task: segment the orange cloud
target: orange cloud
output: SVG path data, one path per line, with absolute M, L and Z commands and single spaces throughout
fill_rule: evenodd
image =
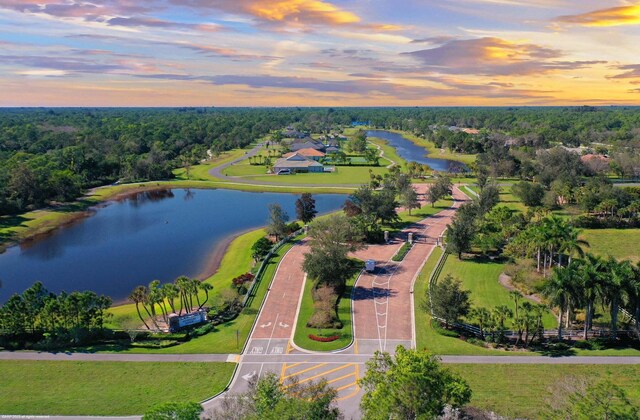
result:
M 262 19 L 273 21 L 285 21 L 290 19 L 294 21 L 302 20 L 307 21 L 313 21 L 338 25 L 358 23 L 361 19 L 353 13 L 342 10 L 330 3 L 319 0 L 262 0 L 250 4 L 246 7 L 250 13 Z
M 567 23 L 577 24 L 585 26 L 606 27 L 610 26 L 631 25 L 640 24 L 640 5 L 630 5 L 597 10 L 583 14 L 562 16 L 558 17 L 556 21 Z

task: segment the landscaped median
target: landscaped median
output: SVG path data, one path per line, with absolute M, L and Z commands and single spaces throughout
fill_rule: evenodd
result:
M 352 315 L 352 292 L 356 281 L 361 271 L 357 270 L 353 276 L 347 280 L 346 286 L 344 291 L 340 297 L 337 307 L 337 314 L 339 319 L 342 324 L 342 328 L 329 328 L 321 329 L 308 327 L 307 323 L 314 313 L 313 291 L 314 285 L 310 278 L 305 281 L 304 289 L 300 305 L 294 338 L 294 342 L 297 346 L 306 350 L 315 351 L 335 351 L 349 346 L 353 340 Z M 361 266 L 364 264 L 360 261 L 354 260 L 354 264 Z
M 0 361 L 2 376 L 0 383 L 0 412 L 4 415 L 46 415 L 111 416 L 140 415 L 154 405 L 168 401 L 177 402 L 202 401 L 224 390 L 228 384 L 235 367 L 234 363 L 208 362 L 164 362 L 160 363 L 144 362 L 27 361 L 23 360 Z

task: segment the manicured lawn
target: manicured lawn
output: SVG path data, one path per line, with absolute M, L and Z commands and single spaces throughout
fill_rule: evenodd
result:
M 227 386 L 236 365 L 231 363 L 213 363 L 87 362 L 63 361 L 13 361 L 0 361 L 2 376 L 0 383 L 0 413 L 7 415 L 78 415 L 117 416 L 141 414 L 153 405 L 167 401 L 184 402 L 192 401 L 199 402 L 220 392 Z
M 331 351 L 343 348 L 349 345 L 353 341 L 352 318 L 351 309 L 352 301 L 351 296 L 352 290 L 356 280 L 360 273 L 359 269 L 347 282 L 346 288 L 338 304 L 338 316 L 343 325 L 342 329 L 324 329 L 310 328 L 305 325 L 314 312 L 312 294 L 313 282 L 307 279 L 305 285 L 294 337 L 294 343 L 299 346 L 305 349 L 315 351 Z M 325 343 L 312 340 L 308 337 L 311 334 L 322 336 L 340 335 L 340 338 L 331 342 Z
M 473 392 L 471 406 L 493 411 L 497 414 L 511 418 L 524 418 L 537 419 L 544 418 L 543 410 L 548 400 L 554 397 L 551 386 L 566 377 L 588 378 L 593 382 L 607 378 L 624 389 L 631 401 L 640 405 L 640 365 L 520 365 L 506 364 L 502 365 L 458 364 L 446 366 L 459 373 L 469 384 Z
M 231 176 L 252 176 L 267 175 L 267 167 L 263 165 L 250 165 L 248 161 L 243 161 L 232 165 L 227 168 L 223 171 L 224 175 Z
M 250 176 L 243 177 L 242 179 L 277 183 L 290 185 L 297 184 L 341 185 L 342 184 L 368 184 L 370 180 L 369 170 L 371 169 L 375 174 L 383 175 L 389 171 L 383 166 L 374 167 L 360 166 L 337 166 L 335 172 L 319 173 L 301 173 L 292 175 Z
M 471 291 L 471 298 L 472 306 L 483 307 L 491 309 L 499 305 L 505 305 L 512 309 L 514 305 L 508 291 L 498 282 L 498 278 L 504 269 L 504 264 L 500 262 L 496 262 L 486 259 L 470 259 L 458 260 L 456 256 L 450 255 L 445 264 L 439 279 L 443 279 L 448 274 L 461 280 L 464 289 Z M 554 316 L 549 311 L 543 318 L 545 328 L 554 328 L 557 324 Z
M 582 238 L 589 242 L 590 247 L 585 250 L 604 257 L 611 256 L 620 259 L 629 259 L 635 262 L 640 261 L 640 229 L 585 229 L 582 233 Z
M 523 355 L 523 353 L 508 352 L 483 348 L 469 343 L 454 337 L 448 337 L 440 334 L 431 327 L 431 316 L 426 312 L 421 309 L 421 302 L 425 299 L 428 287 L 428 282 L 438 260 L 443 252 L 441 248 L 437 247 L 433 251 L 423 269 L 416 280 L 414 292 L 415 306 L 416 338 L 416 347 L 419 349 L 426 349 L 430 352 L 435 354 L 464 355 Z
M 368 137 L 367 140 L 377 146 L 379 146 L 383 153 L 383 159 L 386 159 L 386 164 L 394 163 L 403 167 L 408 163 L 401 157 L 397 153 L 396 149 L 388 144 L 388 142 L 382 139 L 375 137 Z M 383 161 L 381 159 L 381 164 Z

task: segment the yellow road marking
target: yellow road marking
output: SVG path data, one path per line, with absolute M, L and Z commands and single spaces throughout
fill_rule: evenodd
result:
M 298 363 L 291 364 L 287 366 L 287 370 L 293 368 L 302 364 L 309 363 L 306 361 L 302 361 L 304 362 L 296 362 Z
M 280 382 L 281 384 L 284 380 L 284 375 L 287 369 L 287 363 L 283 363 L 282 366 L 280 378 Z
M 354 348 L 355 354 L 358 354 L 358 342 L 356 338 L 355 343 L 355 350 Z
M 346 364 L 330 370 L 315 375 L 298 381 L 298 383 L 303 383 L 314 379 L 318 377 L 323 376 L 354 365 L 353 363 L 349 363 L 351 364 Z M 322 364 L 326 366 L 326 363 Z M 292 376 L 294 375 L 289 375 Z
M 287 346 L 286 354 L 289 354 L 293 347 L 292 346 L 290 341 L 288 341 Z
M 358 387 L 357 384 L 357 382 L 352 382 L 352 383 L 342 386 L 338 388 L 335 388 L 336 391 L 338 391 L 354 386 Z
M 346 378 L 353 376 L 356 374 L 355 371 L 353 372 L 338 378 L 334 379 L 331 380 L 326 383 L 328 384 L 339 381 Z
M 308 371 L 310 371 L 321 367 L 327 365 L 327 363 L 320 363 L 322 364 L 315 365 L 309 368 L 303 370 L 283 377 L 282 379 L 287 379 L 287 378 L 299 375 Z
M 351 398 L 355 396 L 359 393 L 360 389 L 356 383 L 356 390 L 350 394 L 346 396 L 338 398 L 335 400 L 340 401 L 345 400 Z

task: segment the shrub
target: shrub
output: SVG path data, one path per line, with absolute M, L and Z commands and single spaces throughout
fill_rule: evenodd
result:
M 181 344 L 175 340 L 159 340 L 157 341 L 144 341 L 134 342 L 129 345 L 132 347 L 137 348 L 156 349 L 167 348 L 175 346 Z
M 437 321 L 432 320 L 432 326 L 435 331 L 441 335 L 449 337 L 457 338 L 461 335 L 457 332 L 452 330 L 448 330 L 442 327 L 442 325 Z
M 313 334 L 309 334 L 309 339 L 320 342 L 330 342 L 338 340 L 341 336 L 339 335 L 334 335 L 326 337 L 318 336 Z

